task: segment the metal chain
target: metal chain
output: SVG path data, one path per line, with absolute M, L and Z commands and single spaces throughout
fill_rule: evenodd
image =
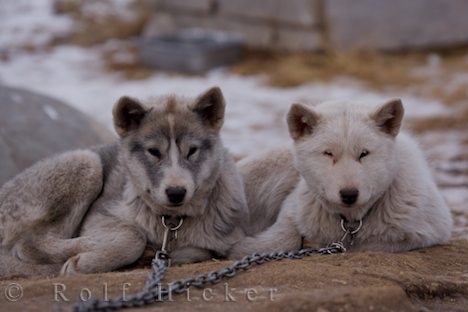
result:
M 192 278 L 182 279 L 169 283 L 167 287 L 162 287 L 161 282 L 168 267 L 168 264 L 166 260 L 155 257 L 152 262 L 152 271 L 149 275 L 145 286 L 140 292 L 124 297 L 117 297 L 106 301 L 95 299 L 75 304 L 70 311 L 75 312 L 107 311 L 148 305 L 153 303 L 171 300 L 173 293 L 178 294 L 185 293 L 191 286 L 201 288 L 208 284 L 216 284 L 225 278 L 232 278 L 241 270 L 247 270 L 254 265 L 260 265 L 270 261 L 288 259 L 301 259 L 308 256 L 320 254 L 322 255 L 329 254 L 341 253 L 346 251 L 342 243 L 338 242 L 332 244 L 327 247 L 318 249 L 309 248 L 288 252 L 276 252 L 268 254 L 262 254 L 254 253 L 219 270 L 215 270 L 197 277 Z
M 358 224 L 357 227 L 351 226 L 349 226 L 349 222 L 343 217 L 342 217 L 340 225 L 341 225 L 341 228 L 344 233 L 343 237 L 336 243 L 341 243 L 344 247 L 343 243 L 348 235 L 350 238 L 349 246 L 353 246 L 354 244 L 354 239 L 356 234 L 361 230 L 363 223 L 362 219 L 357 220 Z

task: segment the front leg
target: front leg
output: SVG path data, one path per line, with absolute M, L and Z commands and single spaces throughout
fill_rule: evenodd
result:
M 132 263 L 138 260 L 144 251 L 146 244 L 146 236 L 135 226 L 125 224 L 114 218 L 108 217 L 111 220 L 99 220 L 103 222 L 94 222 L 93 227 L 87 229 L 83 233 L 84 237 L 87 237 L 91 242 L 86 249 L 74 256 L 68 259 L 62 267 L 61 274 L 65 275 L 69 275 L 77 273 L 89 273 L 108 272 Z
M 360 241 L 350 248 L 350 251 L 377 251 L 390 252 L 395 253 L 408 251 L 416 249 L 428 247 L 434 245 L 434 243 L 426 240 L 417 233 L 412 233 L 404 232 L 404 229 L 399 229 L 395 230 L 389 230 L 379 235 L 377 239 L 373 238 L 364 239 Z
M 207 249 L 197 247 L 189 246 L 178 248 L 171 252 L 170 255 L 173 264 L 182 264 L 200 262 L 209 260 L 216 257 L 216 253 Z

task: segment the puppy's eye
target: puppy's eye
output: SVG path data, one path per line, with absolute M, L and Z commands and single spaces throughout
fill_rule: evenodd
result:
M 359 157 L 359 161 L 360 160 L 368 155 L 369 155 L 369 151 L 365 149 L 361 152 L 361 153 Z
M 188 158 L 193 155 L 198 151 L 198 148 L 194 146 L 192 148 L 191 146 L 187 155 L 187 159 Z
M 159 149 L 155 148 L 149 148 L 147 151 L 153 156 L 159 158 L 161 158 L 161 153 Z
M 324 155 L 328 157 L 333 157 L 333 153 L 327 150 L 323 152 Z

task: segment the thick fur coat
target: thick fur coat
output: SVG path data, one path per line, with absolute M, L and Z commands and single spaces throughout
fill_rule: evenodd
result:
M 240 220 L 246 216 L 246 202 L 241 177 L 233 161 L 223 146 L 219 134 L 224 118 L 225 103 L 220 88 L 212 88 L 195 99 L 172 96 L 162 97 L 146 103 L 123 96 L 113 109 L 115 128 L 121 139 L 116 143 L 91 149 L 68 152 L 42 161 L 20 174 L 0 189 L 0 275 L 25 275 L 87 273 L 110 271 L 134 262 L 141 256 L 147 244 L 161 249 L 164 230 L 162 215 L 170 223 L 184 221 L 176 235 L 171 234 L 167 248 L 174 263 L 181 263 L 207 260 L 214 256 L 226 256 L 232 245 L 244 236 Z
M 265 190 L 270 189 L 281 203 L 280 209 L 267 211 L 266 215 L 279 213 L 275 223 L 265 231 L 241 241 L 235 245 L 231 253 L 233 259 L 254 252 L 268 252 L 300 249 L 302 238 L 316 246 L 324 246 L 342 239 L 345 233 L 341 225 L 342 220 L 345 229 L 357 229 L 360 221 L 363 225 L 355 235 L 347 235 L 343 242 L 348 250 L 366 250 L 396 252 L 446 243 L 451 235 L 452 221 L 450 212 L 434 182 L 424 157 L 416 142 L 408 135 L 399 131 L 404 112 L 401 100 L 392 100 L 376 108 L 361 103 L 343 102 L 327 102 L 313 108 L 299 104 L 293 104 L 287 118 L 290 134 L 294 141 L 293 151 L 285 150 L 272 151 L 268 157 L 244 160 L 243 166 L 250 167 L 262 165 L 277 174 L 271 175 L 256 171 L 247 172 L 246 181 L 256 181 L 250 183 L 251 189 L 247 189 L 249 203 L 255 206 L 252 211 L 269 210 L 267 206 L 262 205 Z M 295 173 L 285 164 L 275 165 L 271 158 L 294 159 Z M 289 176 L 287 185 L 282 186 L 280 192 L 276 192 L 278 177 Z M 274 202 L 270 207 L 278 207 Z M 291 189 L 289 193 L 282 192 Z

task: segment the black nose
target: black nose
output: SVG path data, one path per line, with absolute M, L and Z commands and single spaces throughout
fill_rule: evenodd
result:
M 340 190 L 340 196 L 343 203 L 347 205 L 351 205 L 355 203 L 357 200 L 359 193 L 359 192 L 357 189 L 353 188 L 346 188 L 348 189 L 344 189 Z
M 165 191 L 170 203 L 174 204 L 178 204 L 182 203 L 185 197 L 186 191 L 187 190 L 183 187 L 170 187 L 165 190 Z

